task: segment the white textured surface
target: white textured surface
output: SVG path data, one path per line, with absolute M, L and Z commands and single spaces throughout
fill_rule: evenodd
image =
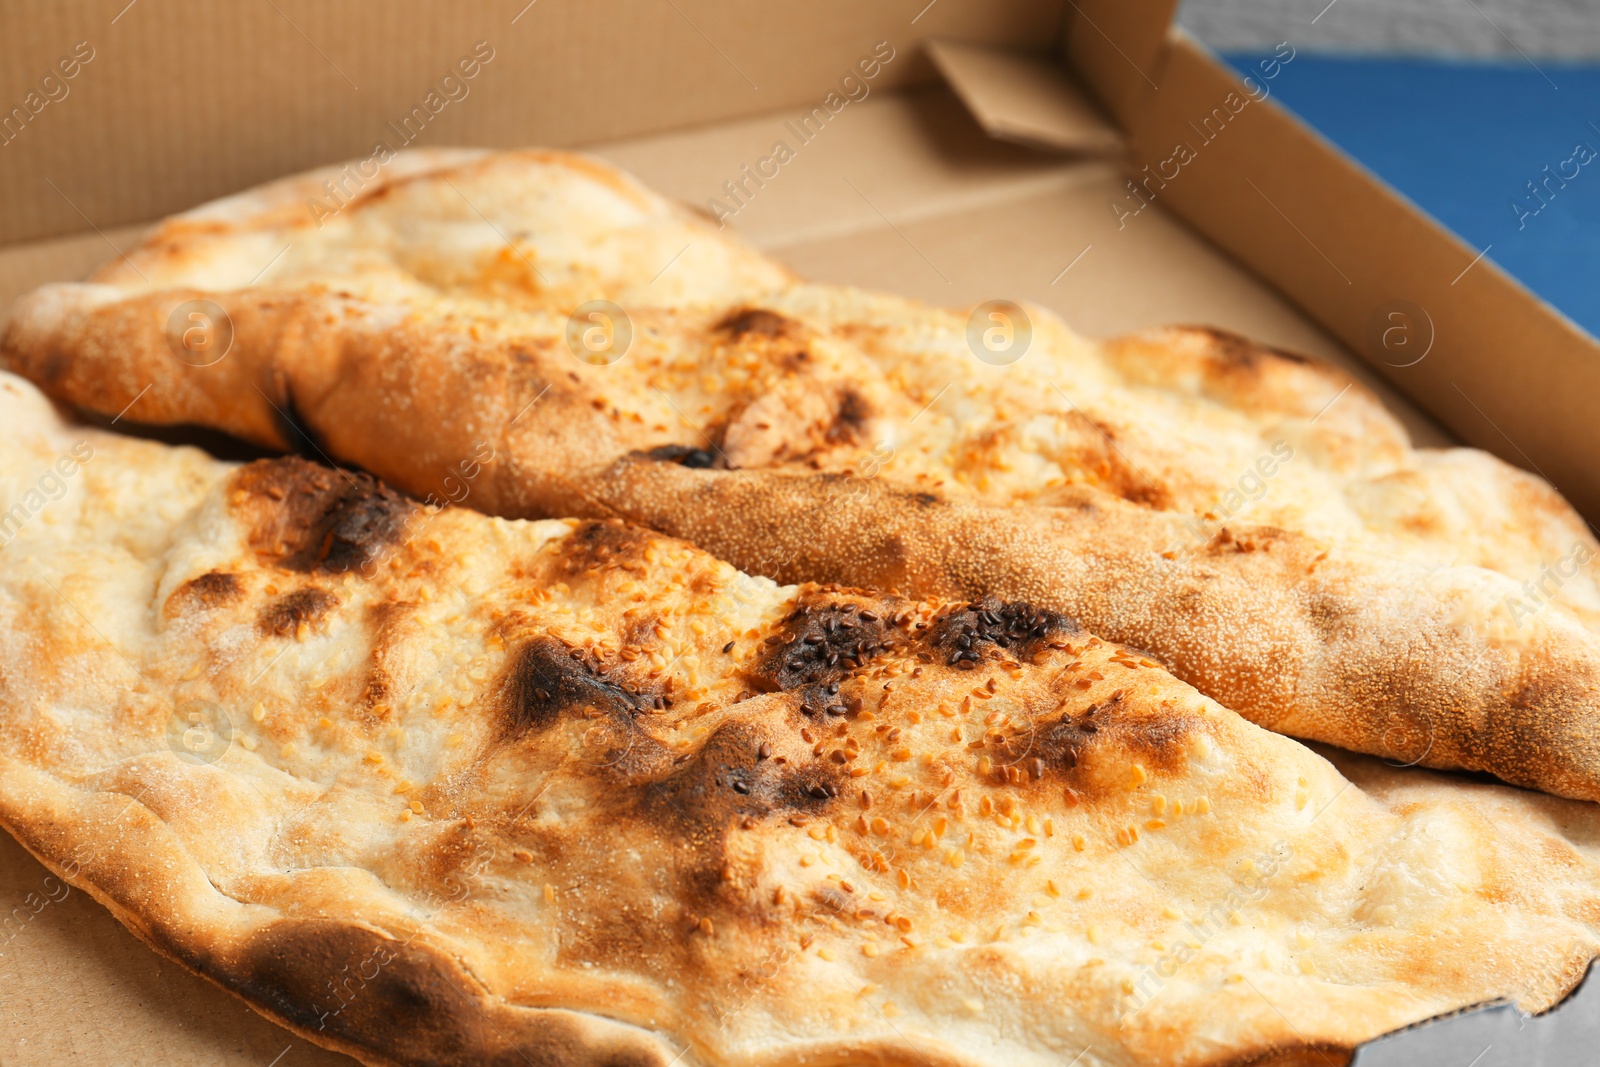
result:
M 1335 0 L 1330 7 L 1327 0 L 1185 0 L 1180 10 L 1179 22 L 1211 47 L 1221 50 L 1258 48 L 1286 40 L 1305 50 L 1362 51 L 1516 57 L 1519 50 L 1527 55 L 1573 58 L 1600 57 L 1600 0 Z

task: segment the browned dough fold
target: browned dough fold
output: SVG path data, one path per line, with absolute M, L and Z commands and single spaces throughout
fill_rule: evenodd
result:
M 414 494 L 510 517 L 623 517 L 699 543 L 746 570 L 778 577 L 898 588 L 911 595 L 1021 598 L 1075 615 L 1088 629 L 1149 650 L 1188 682 L 1269 728 L 1410 764 L 1467 769 L 1573 798 L 1600 799 L 1600 641 L 1600 595 L 1586 571 L 1594 539 L 1549 486 L 1476 452 L 1415 453 L 1374 399 L 1333 370 L 1214 331 L 1172 330 L 1117 342 L 1089 361 L 1059 324 L 1036 323 L 1037 359 L 1121 379 L 1099 407 L 1077 405 L 1052 379 L 1008 395 L 981 366 L 951 380 L 992 422 L 954 447 L 933 440 L 929 426 L 959 426 L 901 378 L 944 366 L 927 353 L 957 317 L 848 291 L 790 287 L 780 269 L 591 161 L 510 155 L 439 164 L 477 199 L 500 182 L 587 182 L 621 190 L 643 222 L 544 220 L 551 232 L 617 233 L 623 252 L 599 265 L 510 248 L 467 277 L 406 262 L 433 295 L 393 294 L 390 280 L 311 264 L 248 289 L 205 288 L 217 247 L 263 232 L 319 241 L 291 212 L 296 181 L 173 220 L 132 256 L 155 290 L 115 263 L 92 284 L 46 287 L 20 302 L 4 339 L 4 362 L 59 400 L 140 423 L 211 426 L 265 446 L 361 466 Z M 1204 447 L 1243 426 L 1293 438 L 1294 463 L 1326 473 L 1327 491 L 1257 513 L 1209 503 L 1241 476 Z M 568 351 L 564 313 L 585 293 L 628 299 L 634 345 L 621 363 L 589 367 Z M 199 298 L 222 304 L 231 320 L 231 349 L 203 368 L 178 359 L 168 334 L 173 308 Z M 706 252 L 705 284 L 683 281 L 671 307 L 652 306 L 644 247 L 674 247 L 681 233 Z M 1026 418 L 1051 418 L 1050 460 L 1064 476 L 1023 486 L 1005 473 L 1035 446 L 1016 437 Z M 540 276 L 508 296 L 502 275 L 520 254 Z M 1115 421 L 1120 397 L 1151 405 L 1148 427 Z M 432 172 L 425 168 L 393 183 L 394 197 L 423 195 Z M 387 210 L 376 192 L 341 218 Z M 1579 574 L 1547 585 L 1551 563 Z M 473 217 L 444 190 L 445 212 Z M 1336 496 L 1335 515 L 1309 513 Z

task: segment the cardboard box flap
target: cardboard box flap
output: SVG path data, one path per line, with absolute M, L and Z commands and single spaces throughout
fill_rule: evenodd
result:
M 1071 182 L 1076 161 L 991 139 L 945 87 L 937 85 L 892 93 L 874 90 L 819 130 L 804 123 L 805 107 L 754 118 L 589 148 L 645 179 L 653 187 L 705 212 L 760 246 L 769 249 L 892 223 L 900 225 L 1041 189 L 1060 188 Z M 788 150 L 781 165 L 770 163 L 780 142 Z
M 928 54 L 948 84 L 990 136 L 1043 149 L 1083 155 L 1113 155 L 1123 151 L 1123 136 L 1061 66 L 1047 58 L 965 43 L 941 40 L 927 42 Z

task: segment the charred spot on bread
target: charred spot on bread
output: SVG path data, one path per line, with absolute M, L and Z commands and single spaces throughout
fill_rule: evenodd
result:
M 296 457 L 250 463 L 238 473 L 236 485 L 255 506 L 256 515 L 249 539 L 258 554 L 286 569 L 310 573 L 341 573 L 361 569 L 377 560 L 388 547 L 399 542 L 418 504 L 369 475 L 332 470 Z
M 314 625 L 320 622 L 339 606 L 340 600 L 330 592 L 316 587 L 304 587 L 279 597 L 262 610 L 258 618 L 258 628 L 264 635 L 281 636 L 295 633 L 301 624 Z
M 488 1067 L 544 1067 L 577 1062 L 622 1067 L 663 1067 L 668 1056 L 651 1036 L 633 1027 L 609 1025 L 600 1030 L 569 1012 L 510 1005 L 500 998 L 486 995 L 475 976 L 450 954 L 416 939 L 402 939 L 354 922 L 320 918 L 280 919 L 258 930 L 229 954 L 192 948 L 165 950 L 199 973 L 237 991 L 264 1013 L 345 1050 L 365 1050 L 387 1062 L 484 1065 Z
M 414 509 L 414 505 L 400 494 L 362 474 L 364 480 L 350 486 L 323 518 L 327 530 L 302 558 L 305 568 L 334 572 L 350 571 L 367 564 L 375 558 L 379 549 L 395 540 L 403 524 Z
M 989 649 L 1000 649 L 1020 658 L 1030 657 L 1052 638 L 1081 633 L 1074 620 L 1060 613 L 1039 608 L 1022 601 L 1003 602 L 995 598 L 987 598 L 981 601 L 953 606 L 940 615 L 922 638 L 944 665 L 969 670 L 977 666 Z
M 725 465 L 717 453 L 709 449 L 679 444 L 668 444 L 651 449 L 643 454 L 653 460 L 675 463 L 681 466 L 693 469 L 716 469 Z
M 703 967 L 706 923 L 764 926 L 777 918 L 769 896 L 756 891 L 765 867 L 739 839 L 740 834 L 783 831 L 829 815 L 846 791 L 844 776 L 836 765 L 812 760 L 803 765 L 772 757 L 771 722 L 755 716 L 724 721 L 691 751 L 670 755 L 637 772 L 617 764 L 591 768 L 599 788 L 594 797 L 600 826 L 618 826 L 620 840 L 643 828 L 657 844 L 656 862 L 643 865 L 623 854 L 602 860 L 619 881 L 635 882 L 649 893 L 646 903 L 600 891 L 562 897 L 582 919 L 571 924 L 560 948 L 563 959 L 626 962 L 682 977 Z M 596 845 L 591 836 L 537 821 L 519 830 L 516 839 L 555 870 L 593 870 Z
M 849 598 L 818 589 L 806 589 L 764 642 L 765 651 L 746 677 L 762 691 L 785 691 L 837 681 L 894 646 L 897 637 L 878 600 L 869 597 Z
M 695 831 L 724 826 L 736 816 L 748 815 L 761 818 L 815 813 L 841 794 L 843 785 L 837 768 L 821 759 L 805 766 L 760 757 L 763 735 L 757 723 L 735 719 L 719 725 L 689 759 L 643 789 L 643 794 L 650 802 L 666 802 L 665 817 L 683 816 L 696 824 Z
M 1126 690 L 1118 689 L 1108 696 L 1078 708 L 1066 708 L 1058 718 L 1038 723 L 1031 734 L 1028 756 L 1039 761 L 1031 777 L 1036 779 L 1049 774 L 1066 779 L 1085 793 L 1103 789 L 1105 774 L 1119 774 L 1135 760 L 1142 766 L 1165 773 L 1178 773 L 1188 760 L 1190 738 L 1199 724 L 1195 716 L 1166 703 L 1153 710 L 1127 698 Z
M 516 651 L 501 688 L 504 732 L 513 738 L 545 732 L 560 721 L 564 714 L 589 710 L 631 722 L 634 714 L 666 704 L 665 697 L 643 694 L 606 676 L 583 649 L 571 647 L 550 636 L 532 639 Z
M 729 314 L 717 324 L 716 329 L 734 339 L 752 335 L 768 338 L 776 338 L 786 336 L 798 326 L 783 315 L 772 311 L 758 308 L 743 308 Z
M 677 869 L 680 886 L 677 901 L 699 914 L 733 905 L 728 835 L 736 829 L 753 826 L 756 821 L 819 815 L 829 809 L 846 790 L 843 769 L 822 759 L 802 765 L 758 757 L 764 735 L 760 725 L 737 719 L 719 725 L 692 755 L 665 775 L 635 790 L 629 820 L 662 827 L 683 855 Z
M 846 386 L 840 390 L 832 420 L 824 431 L 825 438 L 829 443 L 848 442 L 860 442 L 872 412 L 866 399 L 854 388 Z
M 559 545 L 558 550 L 563 570 L 570 575 L 584 575 L 608 569 L 621 569 L 640 574 L 645 566 L 644 551 L 655 537 L 652 532 L 618 519 L 597 519 L 580 522 Z
M 189 580 L 181 585 L 169 596 L 163 611 L 169 618 L 191 610 L 210 610 L 231 602 L 243 594 L 243 586 L 236 574 L 229 572 L 212 571 Z

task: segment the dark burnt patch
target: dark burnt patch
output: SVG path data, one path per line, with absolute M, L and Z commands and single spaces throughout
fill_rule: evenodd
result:
M 321 622 L 340 605 L 338 596 L 320 588 L 308 587 L 295 590 L 280 597 L 266 606 L 258 615 L 258 628 L 264 635 L 281 636 L 293 634 L 301 624 L 315 625 Z
M 590 654 L 547 636 L 536 638 L 521 647 L 515 654 L 502 686 L 501 707 L 505 734 L 513 739 L 546 731 L 567 715 L 592 713 L 631 725 L 634 715 L 668 705 L 666 697 L 642 693 L 606 676 Z
M 646 1032 L 620 1026 L 601 1028 L 567 1013 L 529 1010 L 478 993 L 479 983 L 452 957 L 417 940 L 398 940 L 353 922 L 316 918 L 281 919 L 254 932 L 238 951 L 226 954 L 193 948 L 193 943 L 160 945 L 166 953 L 240 996 L 268 1016 L 384 1062 L 482 1065 L 486 1067 L 544 1067 L 582 1062 L 618 1067 L 655 1067 L 662 1062 L 661 1044 Z
M 798 329 L 798 324 L 774 311 L 756 308 L 746 308 L 734 311 L 719 322 L 715 329 L 733 339 L 738 339 L 751 335 L 767 338 L 777 338 L 787 336 Z
M 833 417 L 825 431 L 825 438 L 829 443 L 858 442 L 864 438 L 867 423 L 872 413 L 870 406 L 863 396 L 853 388 L 845 387 L 840 391 Z
M 1065 711 L 1056 721 L 1042 725 L 1034 732 L 1032 751 L 1046 766 L 1062 771 L 1074 771 L 1085 753 L 1102 743 L 1101 730 L 1110 725 L 1125 697 L 1120 689 L 1104 702 L 1092 703 L 1079 711 Z
M 639 772 L 611 765 L 593 767 L 594 827 L 557 832 L 533 819 L 516 839 L 567 884 L 585 884 L 591 891 L 559 898 L 577 913 L 560 950 L 563 960 L 609 962 L 666 977 L 708 974 L 705 953 L 715 953 L 728 923 L 735 929 L 763 929 L 785 920 L 783 909 L 760 887 L 766 864 L 740 845 L 740 834 L 785 833 L 816 818 L 828 821 L 846 793 L 844 767 L 818 760 L 795 764 L 778 755 L 770 715 L 721 722 L 692 752 L 665 752 L 659 763 Z M 596 848 L 595 840 L 614 841 L 620 848 Z
M 803 593 L 793 609 L 781 620 L 775 631 L 764 639 L 764 653 L 754 667 L 747 671 L 746 678 L 761 691 L 785 691 L 837 682 L 896 644 L 897 633 L 883 612 L 889 610 L 877 602 L 862 603 L 823 592 Z
M 1018 658 L 1031 657 L 1052 640 L 1081 633 L 1075 621 L 1065 615 L 1018 601 L 1007 602 L 989 598 L 955 607 L 943 613 L 922 638 L 945 665 L 971 670 L 992 650 L 1000 650 Z
M 654 460 L 673 463 L 693 469 L 722 469 L 727 467 L 723 457 L 717 452 L 710 449 L 693 447 L 689 445 L 669 444 L 650 449 L 643 454 L 647 457 Z
M 170 617 L 191 611 L 211 610 L 237 600 L 243 593 L 243 585 L 236 574 L 214 571 L 193 578 L 179 586 L 169 597 L 165 607 L 165 614 Z
M 567 574 L 578 575 L 606 568 L 623 569 L 642 574 L 645 567 L 644 552 L 656 535 L 642 528 L 617 519 L 589 520 L 579 524 L 562 543 L 559 549 L 561 564 Z
M 803 765 L 761 757 L 763 735 L 756 723 L 734 720 L 719 725 L 695 753 L 663 777 L 635 789 L 622 817 L 631 824 L 640 822 L 662 828 L 661 839 L 673 842 L 683 855 L 677 869 L 682 880 L 680 902 L 699 914 L 732 902 L 726 873 L 730 865 L 726 838 L 735 829 L 752 828 L 757 821 L 819 815 L 829 810 L 845 790 L 843 767 L 820 760 Z
M 1019 767 L 1035 780 L 1052 774 L 1080 786 L 1092 780 L 1087 767 L 1101 754 L 1114 755 L 1118 768 L 1130 758 L 1155 771 L 1178 773 L 1187 761 L 1188 741 L 1197 724 L 1195 717 L 1166 702 L 1156 709 L 1134 707 L 1124 690 L 1119 690 L 1082 708 L 1064 710 L 1059 717 L 1039 723 L 1029 739 L 1029 752 Z
M 257 552 L 283 567 L 302 572 L 340 573 L 365 568 L 399 540 L 418 504 L 367 474 L 331 470 L 301 459 L 289 458 L 253 463 L 239 471 L 237 486 L 255 499 L 258 514 L 249 539 Z

